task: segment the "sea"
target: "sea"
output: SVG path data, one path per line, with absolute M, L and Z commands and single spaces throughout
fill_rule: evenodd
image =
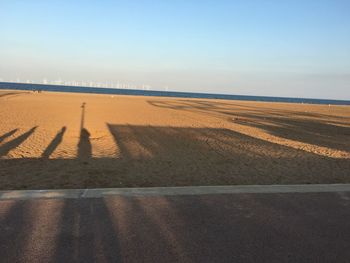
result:
M 146 90 L 128 89 L 100 88 L 95 87 L 73 86 L 54 85 L 21 83 L 5 82 L 0 82 L 0 89 L 21 90 L 39 91 L 60 92 L 83 93 L 106 94 L 126 95 L 143 96 L 175 97 L 182 98 L 191 98 L 214 99 L 234 100 L 251 101 L 276 102 L 295 103 L 316 104 L 339 105 L 350 105 L 350 101 L 348 100 L 317 99 L 309 98 L 300 98 L 284 97 L 264 96 L 238 95 L 206 93 L 183 92 L 167 91 Z

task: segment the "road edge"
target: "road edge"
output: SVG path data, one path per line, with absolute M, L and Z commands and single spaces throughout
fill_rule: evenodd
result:
M 121 196 L 158 196 L 191 195 L 233 194 L 243 194 L 284 193 L 308 193 L 331 192 L 346 192 L 350 191 L 350 184 L 308 184 L 306 185 L 244 185 L 222 186 L 195 186 L 173 187 L 157 187 L 135 188 L 110 188 L 88 189 L 77 189 L 25 190 L 18 190 L 0 191 L 0 200 L 6 200 L 17 199 L 21 200 L 42 198 L 46 199 L 79 198 L 101 198 L 114 195 Z

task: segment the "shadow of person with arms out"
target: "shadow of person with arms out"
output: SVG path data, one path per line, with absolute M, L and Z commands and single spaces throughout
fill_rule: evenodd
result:
M 0 147 L 0 157 L 3 156 L 7 155 L 12 149 L 14 149 L 24 142 L 32 133 L 36 130 L 37 126 L 35 126 L 23 134 L 12 140 L 8 142 L 1 146 Z
M 81 117 L 80 134 L 78 146 L 77 157 L 79 159 L 85 159 L 83 160 L 90 159 L 92 156 L 92 148 L 90 140 L 90 134 L 88 130 L 84 128 L 85 112 L 85 107 L 86 103 L 85 102 L 81 105 L 82 111 Z
M 55 150 L 62 141 L 64 134 L 66 130 L 66 129 L 65 125 L 56 135 L 54 138 L 43 152 L 41 157 L 45 159 L 48 159 L 50 156 Z

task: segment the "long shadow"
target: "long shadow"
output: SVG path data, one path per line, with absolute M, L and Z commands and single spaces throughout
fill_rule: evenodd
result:
M 112 219 L 103 199 L 66 199 L 62 211 L 62 219 L 60 223 L 61 228 L 57 238 L 56 252 L 53 258 L 55 262 L 122 262 L 122 258 L 120 252 L 118 237 L 114 227 Z
M 162 220 L 163 216 L 162 212 L 165 212 L 167 216 L 171 217 L 173 211 L 164 209 L 158 209 L 158 202 L 160 198 L 152 198 L 145 200 L 146 202 L 140 202 L 140 198 L 130 197 L 119 197 L 117 198 L 109 198 L 108 200 L 110 209 L 114 207 L 121 210 L 118 215 L 118 211 L 110 211 L 114 214 L 113 219 L 118 219 L 120 213 L 120 217 L 124 220 L 119 220 L 118 230 L 121 230 L 120 237 L 120 242 L 123 248 L 129 248 L 122 251 L 124 258 L 131 259 L 131 262 L 154 262 L 158 255 L 161 255 L 163 260 L 160 259 L 155 261 L 178 262 L 196 262 L 194 261 L 182 260 L 185 258 L 178 246 L 180 245 L 175 238 L 176 233 L 172 233 L 172 229 L 166 229 L 171 225 L 167 222 Z M 118 204 L 122 204 L 121 208 Z M 177 221 L 175 223 L 183 223 Z M 142 253 L 137 252 L 142 251 Z
M 130 159 L 132 155 L 131 154 L 125 144 L 124 141 L 126 139 L 123 135 L 124 133 L 128 133 L 127 132 L 128 127 L 123 127 L 120 129 L 116 129 L 115 125 L 107 123 L 106 122 L 107 127 L 114 139 L 116 145 L 119 150 L 120 148 L 121 154 L 121 156 L 124 158 L 128 158 Z
M 350 241 L 349 231 L 350 223 L 350 210 L 346 208 L 349 203 L 333 193 L 300 193 L 268 194 L 258 194 L 208 195 L 128 197 L 116 196 L 103 199 L 88 198 L 51 200 L 2 201 L 0 210 L 0 254 L 3 262 L 224 262 L 271 262 L 315 262 L 333 262 L 335 254 L 338 262 L 348 262 L 350 253 L 347 248 Z M 60 217 L 52 222 L 52 216 L 48 215 L 44 208 L 54 207 L 58 203 L 63 204 L 54 216 Z M 35 209 L 37 205 L 41 206 L 40 210 Z
M 191 101 L 183 100 L 181 101 L 148 101 L 149 104 L 155 107 L 167 108 L 175 110 L 181 110 L 195 112 L 222 118 L 230 122 L 261 129 L 270 134 L 283 138 L 324 147 L 327 147 L 339 150 L 350 151 L 350 118 L 347 117 L 335 116 L 319 113 L 312 113 L 287 110 L 282 110 L 270 108 L 231 104 L 218 102 L 196 101 Z
M 26 242 L 30 239 L 31 228 L 34 223 L 30 220 L 29 220 L 31 212 L 30 209 L 30 201 L 25 201 L 14 201 L 12 206 L 0 222 L 0 254 L 2 258 L 3 262 L 18 262 L 21 256 L 21 252 L 27 244 Z
M 28 131 L 14 139 L 8 142 L 1 146 L 0 147 L 0 157 L 3 156 L 7 155 L 11 150 L 17 147 L 22 143 L 34 132 L 37 127 L 37 126 L 32 128 Z
M 183 233 L 179 237 L 185 242 L 191 237 L 195 242 L 184 244 L 184 248 L 195 256 L 194 262 L 234 262 L 237 258 L 232 255 L 240 255 L 244 262 L 281 262 L 280 258 L 288 258 L 287 262 L 296 262 L 301 261 L 312 262 L 315 257 L 310 255 L 305 256 L 303 252 L 307 246 L 307 251 L 318 251 L 316 255 L 322 254 L 322 259 L 327 256 L 325 262 L 332 261 L 332 256 L 338 252 L 345 258 L 350 254 L 347 250 L 344 254 L 341 248 L 346 247 L 350 236 L 333 230 L 336 229 L 346 229 L 349 225 L 349 213 L 332 194 L 312 194 L 260 194 L 228 195 L 172 197 L 167 197 L 167 201 L 169 213 L 175 210 L 180 219 L 168 227 L 170 230 L 172 225 L 177 227 L 180 222 L 186 222 L 183 229 L 174 229 L 175 233 Z M 201 241 L 200 247 L 195 246 L 197 240 Z M 328 245 L 327 240 L 335 240 Z M 333 215 L 341 212 L 337 217 Z
M 90 140 L 90 134 L 87 129 L 83 128 L 84 129 L 81 129 L 78 146 L 78 150 L 77 157 L 79 159 L 88 159 L 92 157 L 92 146 Z
M 179 160 L 182 160 L 183 152 L 192 151 L 191 147 L 193 147 L 193 151 L 198 153 L 201 148 L 203 152 L 206 145 L 197 142 L 195 137 L 198 133 L 197 129 L 185 128 L 157 127 L 151 126 L 117 125 L 106 124 L 114 138 L 115 142 L 120 149 L 122 158 L 134 160 L 139 158 L 135 158 L 138 152 L 142 152 L 146 150 L 150 154 L 151 160 L 149 160 L 150 163 L 159 161 L 165 158 L 171 159 L 173 156 Z M 194 138 L 194 142 L 190 140 Z
M 66 129 L 65 125 L 56 135 L 54 138 L 47 147 L 44 151 L 42 155 L 42 158 L 48 159 L 50 156 L 55 150 L 62 141 L 64 134 L 66 130 Z
M 243 125 L 258 128 L 264 130 L 268 133 L 279 137 L 316 145 L 350 152 L 350 127 L 344 127 L 330 124 L 315 120 L 301 119 L 278 118 L 272 117 L 267 117 L 263 118 L 255 116 L 247 116 L 251 119 L 256 119 L 261 121 L 248 120 L 238 121 L 235 122 Z
M 323 172 L 327 170 L 329 174 L 335 174 L 345 176 L 347 167 L 346 160 L 337 160 L 330 158 L 326 158 L 310 153 L 266 141 L 225 129 L 156 127 L 148 126 L 136 126 L 114 125 L 109 124 L 108 126 L 121 152 L 121 159 L 127 158 L 129 165 L 127 171 L 133 171 L 134 176 L 143 174 L 139 181 L 140 185 L 145 181 L 154 178 L 167 185 L 171 180 L 188 184 L 193 181 L 197 184 L 217 184 L 220 180 L 221 184 L 233 183 L 237 178 L 240 183 L 251 183 L 255 180 L 266 183 L 273 178 L 279 182 L 298 180 L 309 180 L 311 175 L 317 172 L 318 176 L 312 179 L 324 180 L 327 176 Z M 146 148 L 151 157 L 141 159 L 134 157 L 134 153 L 140 148 Z M 298 162 L 298 169 L 294 166 Z M 332 180 L 333 175 L 327 179 Z
M 349 182 L 350 163 L 348 159 L 339 159 L 322 156 L 256 138 L 226 129 L 155 126 L 120 125 L 106 124 L 120 152 L 119 157 L 92 158 L 88 131 L 82 129 L 81 134 L 78 159 L 49 159 L 44 162 L 39 158 L 0 159 L 0 189 L 14 189 L 83 188 L 120 187 L 207 185 L 251 184 L 326 183 L 345 183 Z
M 162 197 L 118 197 L 109 199 L 109 208 L 113 207 L 114 220 L 121 218 L 118 225 L 120 243 L 123 250 L 123 257 L 134 262 L 138 262 L 138 253 L 142 252 L 142 258 L 144 262 L 153 262 L 159 254 L 169 262 L 234 262 L 238 258 L 251 262 L 278 262 L 287 256 L 292 262 L 297 262 L 304 253 L 306 247 L 318 252 L 326 251 L 324 255 L 331 256 L 337 251 L 343 251 L 337 245 L 346 246 L 349 238 L 347 234 L 339 235 L 334 229 L 346 229 L 349 224 L 347 219 L 350 214 L 346 209 L 342 209 L 340 204 L 330 195 L 322 197 L 322 202 L 318 202 L 317 196 L 297 196 L 293 194 L 284 194 L 279 196 L 264 194 L 248 194 L 243 195 L 182 196 Z M 343 213 L 339 221 L 332 216 L 339 208 Z M 332 251 L 324 250 L 327 246 L 327 240 L 336 240 L 335 244 L 329 246 Z M 326 213 L 323 207 L 329 207 L 334 210 L 333 214 Z M 341 254 L 344 259 L 348 255 L 347 251 Z M 319 220 L 320 215 L 328 220 Z M 305 261 L 312 261 L 312 256 Z M 270 203 L 277 204 L 275 208 Z M 308 204 L 304 206 L 305 199 Z
M 244 109 L 244 111 L 249 112 L 262 113 L 260 114 L 267 113 L 273 115 L 284 116 L 287 114 L 295 116 L 305 117 L 324 118 L 333 118 L 345 121 L 350 121 L 350 117 L 342 116 L 331 115 L 322 113 L 317 113 L 301 111 L 296 110 L 280 109 L 265 106 L 255 106 L 244 104 L 239 104 L 231 102 L 230 103 L 219 101 L 213 101 L 187 100 L 165 101 L 149 100 L 148 103 L 153 106 L 157 107 L 174 109 L 179 110 L 203 110 L 207 111 L 216 112 L 215 111 L 228 114 L 233 111 L 235 112 L 238 110 Z
M 0 137 L 0 143 L 5 139 L 8 137 L 9 137 L 15 133 L 17 133 L 15 132 L 19 129 L 14 129 L 6 133 L 1 136 Z
M 81 114 L 80 130 L 82 130 L 84 128 L 85 114 L 85 110 L 86 104 L 84 101 L 81 106 L 82 111 Z
M 92 157 L 92 146 L 90 140 L 90 135 L 89 131 L 85 128 L 84 129 L 85 111 L 86 104 L 85 102 L 81 104 L 82 111 L 81 116 L 80 131 L 80 135 L 78 145 L 77 158 L 80 159 L 88 159 Z

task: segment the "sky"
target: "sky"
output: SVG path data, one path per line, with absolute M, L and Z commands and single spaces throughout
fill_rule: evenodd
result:
M 183 0 L 115 1 L 63 0 L 57 1 L 21 0 L 0 0 L 0 76 L 1 80 L 40 81 L 44 79 L 70 81 L 118 82 L 139 85 L 148 84 L 155 90 L 165 90 L 234 94 L 299 97 L 339 99 L 350 99 L 350 0 L 344 0 Z

